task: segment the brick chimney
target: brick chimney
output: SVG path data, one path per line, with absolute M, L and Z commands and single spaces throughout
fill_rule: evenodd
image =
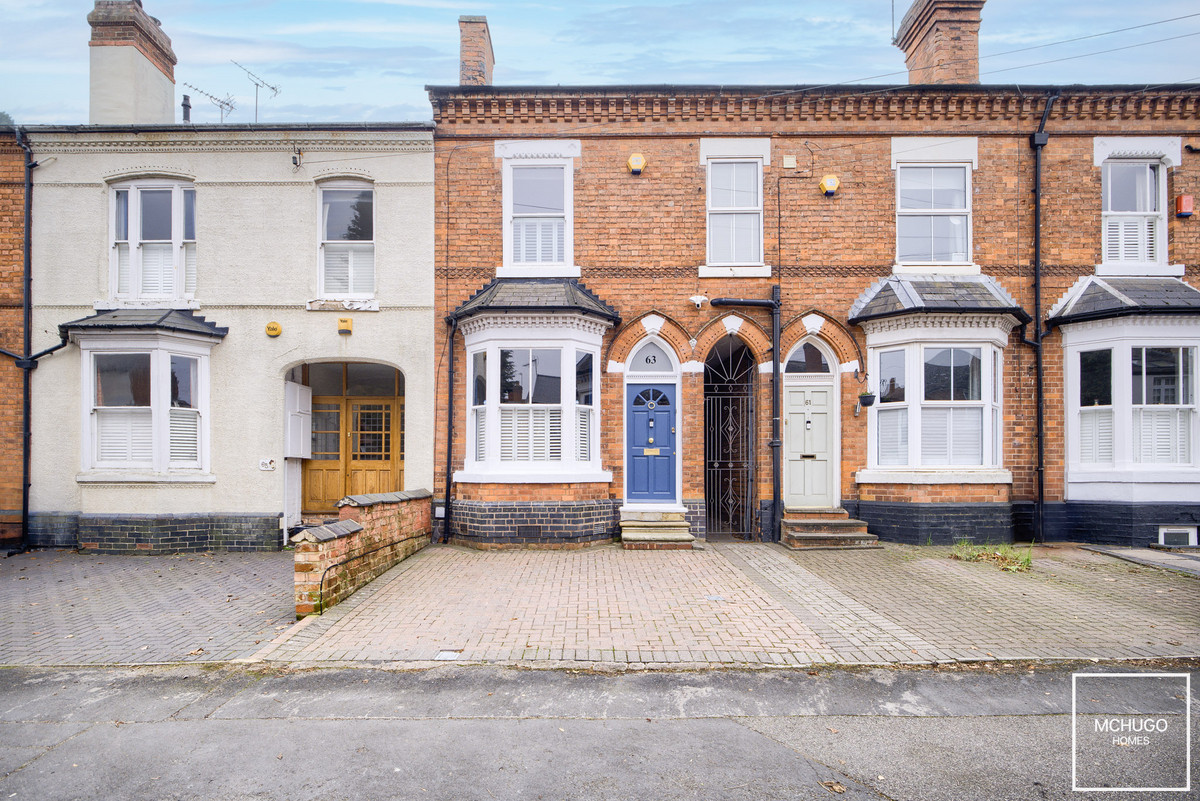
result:
M 90 107 L 89 120 L 91 124 L 172 124 L 175 120 L 174 91 L 174 67 L 176 60 L 169 37 L 162 31 L 160 22 L 144 11 L 141 0 L 96 0 L 94 9 L 87 18 L 92 30 L 90 42 Z
M 460 85 L 491 85 L 493 68 L 495 63 L 487 20 L 485 16 L 459 16 L 460 36 Z
M 980 13 L 986 0 L 915 0 L 901 22 L 893 43 L 905 52 L 910 84 L 979 84 L 978 34 L 981 20 Z

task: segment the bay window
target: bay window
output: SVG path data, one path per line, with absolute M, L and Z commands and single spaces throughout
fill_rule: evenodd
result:
M 194 187 L 187 183 L 165 179 L 128 182 L 113 185 L 111 192 L 111 237 L 112 267 L 111 290 L 113 297 L 120 300 L 166 302 L 193 298 L 196 290 L 196 204 Z

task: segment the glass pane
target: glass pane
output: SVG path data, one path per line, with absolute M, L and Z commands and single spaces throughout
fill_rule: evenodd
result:
M 670 372 L 672 368 L 670 358 L 662 348 L 655 343 L 651 342 L 644 345 L 630 361 L 628 369 L 632 372 Z
M 940 400 L 947 401 L 952 399 L 952 378 L 953 350 L 948 348 L 926 348 L 924 356 L 924 400 Z
M 1144 349 L 1140 348 L 1132 348 L 1131 352 L 1132 392 L 1132 403 L 1136 405 L 1143 403 L 1144 391 L 1143 356 Z
M 1192 376 L 1193 372 L 1194 348 L 1182 348 L 1181 363 L 1181 382 L 1180 403 L 1185 404 L 1191 404 L 1194 402 L 1193 393 L 1193 385 Z
M 532 356 L 533 385 L 531 391 L 532 403 L 549 404 L 557 404 L 561 402 L 561 351 L 552 349 L 536 349 L 531 352 Z
M 312 417 L 312 458 L 319 460 L 336 460 L 340 458 L 340 443 L 341 439 L 340 422 L 340 404 L 328 404 L 314 403 Z
M 1124 212 L 1148 212 L 1157 211 L 1157 171 L 1153 165 L 1134 163 L 1108 162 L 1105 166 L 1105 189 L 1104 193 L 1105 211 Z
M 966 172 L 964 167 L 937 167 L 932 169 L 932 199 L 931 208 L 954 210 L 966 208 Z
M 501 362 L 500 366 L 501 374 L 501 403 L 528 403 L 530 379 L 529 350 L 515 350 L 501 349 L 500 354 Z
M 931 218 L 932 238 L 930 249 L 930 260 L 935 261 L 965 262 L 967 258 L 967 217 L 954 215 L 956 216 L 938 216 Z
M 952 386 L 952 392 L 953 400 L 981 400 L 981 349 L 960 349 L 953 349 Z
M 563 214 L 565 210 L 565 175 L 563 167 L 550 166 L 538 167 L 513 167 L 512 172 L 512 210 L 514 214 Z
M 905 352 L 900 350 L 879 353 L 879 368 L 880 374 L 878 384 L 879 401 L 883 403 L 894 402 L 903 402 L 905 398 Z
M 759 213 L 743 214 L 709 214 L 709 233 L 710 259 L 714 264 L 727 263 L 754 263 L 760 261 L 760 217 Z
M 313 395 L 324 396 L 341 396 L 343 392 L 343 365 L 339 363 L 309 364 L 309 384 Z
M 322 190 L 322 222 L 325 241 L 369 241 L 373 239 L 373 192 L 369 190 Z
M 757 176 L 758 170 L 756 162 L 716 162 L 709 165 L 710 173 L 710 195 L 709 202 L 710 208 L 758 208 L 758 183 Z
M 830 372 L 829 366 L 824 356 L 816 346 L 807 342 L 803 347 L 795 351 L 785 366 L 785 373 L 826 373 Z
M 1145 352 L 1147 404 L 1176 404 L 1180 403 L 1179 380 L 1179 348 L 1146 348 Z
M 115 206 L 115 226 L 114 237 L 116 241 L 128 241 L 128 190 L 117 190 L 114 198 Z
M 1081 407 L 1112 405 L 1112 353 L 1110 349 L 1080 352 L 1080 396 L 1079 403 Z
M 589 353 L 576 353 L 576 404 L 593 405 L 593 355 Z
M 124 406 L 150 407 L 151 374 L 151 358 L 149 353 L 141 354 L 99 354 L 95 355 L 96 383 L 96 405 L 101 407 Z
M 183 190 L 184 216 L 184 224 L 183 239 L 187 241 L 195 241 L 195 191 L 190 189 Z
M 396 369 L 386 365 L 355 363 L 351 363 L 347 366 L 347 385 L 346 396 L 394 396 L 396 392 Z
M 905 167 L 900 169 L 898 174 L 899 190 L 899 208 L 906 210 L 919 210 L 932 208 L 932 173 L 931 168 L 916 167 Z
M 472 355 L 472 405 L 480 406 L 485 404 L 486 400 L 487 356 L 485 350 Z
M 171 377 L 171 406 L 182 408 L 196 408 L 195 388 L 198 360 L 188 357 L 172 355 L 170 359 Z
M 172 191 L 168 189 L 160 190 L 144 190 L 140 192 L 139 197 L 141 208 L 141 241 L 168 241 L 172 239 L 171 225 L 172 221 L 171 202 Z
M 898 258 L 901 262 L 912 261 L 932 261 L 932 240 L 933 222 L 931 217 L 925 216 L 898 216 L 897 221 Z

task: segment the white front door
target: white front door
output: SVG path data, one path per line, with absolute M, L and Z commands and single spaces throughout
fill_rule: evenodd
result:
M 833 385 L 815 384 L 785 386 L 785 445 L 784 502 L 787 507 L 810 507 L 831 508 L 838 505 L 834 455 L 837 405 L 837 396 Z

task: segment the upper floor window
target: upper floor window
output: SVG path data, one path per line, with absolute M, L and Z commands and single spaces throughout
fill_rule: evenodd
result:
M 897 261 L 902 264 L 920 263 L 937 264 L 964 264 L 971 261 L 971 231 L 970 172 L 967 165 L 909 165 L 897 169 Z
M 546 141 L 502 141 L 495 144 L 496 156 L 503 158 L 502 195 L 504 225 L 503 234 L 503 265 L 497 274 L 503 277 L 573 277 L 579 274 L 574 264 L 573 241 L 573 188 L 574 158 L 580 154 L 580 142 L 573 140 Z
M 1166 258 L 1165 237 L 1166 228 L 1165 191 L 1161 164 L 1157 162 L 1118 160 L 1108 160 L 1102 166 L 1103 202 L 1103 261 L 1107 264 L 1118 263 L 1151 264 L 1164 262 Z
M 758 265 L 763 263 L 762 244 L 762 221 L 763 217 L 761 184 L 762 166 L 760 160 L 711 160 L 708 165 L 707 217 L 707 263 L 712 266 L 731 265 Z
M 114 297 L 120 299 L 162 302 L 194 297 L 196 288 L 196 209 L 195 190 L 190 184 L 171 180 L 145 180 L 114 185 L 112 189 L 112 277 L 111 290 Z
M 375 292 L 375 252 L 373 226 L 373 189 L 368 185 L 355 182 L 338 182 L 324 185 L 320 191 L 320 228 L 321 242 L 319 295 L 326 298 L 371 298 Z

